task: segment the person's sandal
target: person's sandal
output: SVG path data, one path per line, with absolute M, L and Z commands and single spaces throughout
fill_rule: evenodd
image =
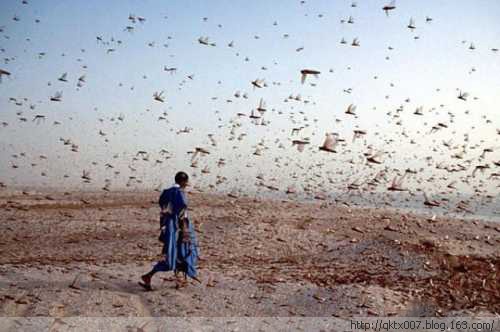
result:
M 188 284 L 187 278 L 186 277 L 184 272 L 184 278 L 177 273 L 176 274 L 176 283 L 175 288 L 178 289 L 186 287 Z
M 144 274 L 141 278 L 142 282 L 139 281 L 138 284 L 143 287 L 146 291 L 151 291 L 153 290 L 151 286 L 151 277 L 149 277 L 145 275 Z
M 191 277 L 191 278 L 201 284 L 202 284 L 202 281 L 196 277 Z
M 184 280 L 176 280 L 176 283 L 175 288 L 178 289 L 184 288 L 188 286 L 188 282 Z

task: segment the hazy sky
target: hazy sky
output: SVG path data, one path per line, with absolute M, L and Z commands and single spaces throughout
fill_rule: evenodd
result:
M 479 188 L 484 194 L 497 195 L 499 180 L 488 179 L 491 173 L 500 172 L 493 162 L 500 161 L 499 121 L 500 53 L 491 49 L 500 48 L 500 2 L 493 0 L 461 1 L 451 0 L 397 1 L 395 10 L 386 16 L 382 9 L 386 1 L 342 1 L 201 1 L 27 1 L 6 1 L 0 2 L 1 68 L 12 73 L 0 83 L 0 121 L 9 124 L 0 127 L 0 181 L 7 185 L 102 187 L 108 178 L 112 188 L 133 187 L 151 188 L 168 184 L 177 169 L 187 169 L 201 187 L 216 183 L 217 176 L 228 177 L 222 186 L 229 191 L 244 185 L 247 190 L 254 188 L 255 176 L 261 172 L 267 182 L 283 190 L 293 182 L 327 192 L 344 189 L 349 181 L 368 179 L 384 169 L 387 181 L 407 168 L 422 169 L 407 185 L 438 193 L 453 179 L 458 179 L 460 191 L 471 192 Z M 317 152 L 326 132 L 337 132 L 346 141 L 335 155 Z M 264 116 L 267 126 L 255 125 L 247 118 L 237 116 L 238 111 L 249 115 L 263 97 L 268 110 Z M 369 145 L 386 153 L 382 165 L 368 166 L 363 155 Z M 211 153 L 199 159 L 198 168 L 192 168 L 188 152 L 198 146 L 207 148 Z M 318 78 L 308 77 L 305 84 L 300 83 L 300 70 L 306 68 L 322 71 Z M 435 166 L 452 166 L 459 163 L 466 165 L 468 170 L 451 175 Z M 311 142 L 301 154 L 290 143 L 294 138 L 309 138 Z M 352 133 L 355 128 L 366 130 L 367 136 L 352 143 Z M 484 174 L 471 178 L 475 165 L 490 165 Z M 140 149 L 149 152 L 149 160 L 132 160 Z M 253 88 L 251 82 L 257 78 L 266 80 L 267 88 Z M 357 106 L 357 117 L 343 113 L 351 102 Z M 91 184 L 84 184 L 81 177 L 83 169 L 90 171 Z M 267 147 L 260 156 L 252 155 L 258 142 Z M 59 139 L 69 139 L 79 147 L 76 153 Z M 165 103 L 155 101 L 152 93 L 164 91 Z M 450 158 L 464 147 L 467 151 L 463 160 Z M 48 99 L 58 91 L 62 91 L 62 102 L 53 102 Z M 198 37 L 207 37 L 216 47 L 199 44 Z M 298 136 L 291 136 L 292 127 L 306 126 Z M 449 126 L 431 134 L 431 127 L 439 123 Z M 466 102 L 457 98 L 460 90 L 470 93 Z M 146 18 L 143 23 L 129 20 L 129 14 Z M 186 126 L 194 129 L 190 134 L 175 134 Z M 169 150 L 171 158 L 167 160 L 158 152 L 162 149 Z M 412 114 L 418 106 L 423 106 L 423 117 Z M 164 66 L 178 68 L 174 74 L 164 71 Z M 414 32 L 407 27 L 411 18 L 416 22 Z M 494 148 L 483 158 L 479 158 L 484 148 Z M 45 115 L 45 121 L 33 121 L 34 115 Z M 226 159 L 226 166 L 217 167 L 218 158 Z M 359 39 L 360 47 L 350 46 L 354 37 Z M 212 134 L 218 145 L 212 146 L 207 134 Z M 63 73 L 67 73 L 67 83 L 57 80 Z M 302 101 L 286 99 L 299 93 Z M 86 81 L 78 88 L 78 78 L 83 75 Z M 450 140 L 452 150 L 441 143 Z M 200 173 L 206 165 L 211 174 Z M 143 182 L 128 181 L 130 175 Z M 233 96 L 238 91 L 248 99 Z M 347 24 L 349 15 L 355 21 Z

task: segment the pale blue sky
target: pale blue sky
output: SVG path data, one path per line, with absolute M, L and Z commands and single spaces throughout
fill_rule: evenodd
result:
M 500 146 L 496 128 L 500 128 L 498 109 L 500 81 L 499 53 L 491 48 L 500 48 L 500 2 L 492 0 L 464 1 L 449 0 L 397 1 L 397 8 L 387 17 L 381 9 L 386 1 L 358 1 L 355 8 L 347 1 L 219 1 L 28 1 L 27 6 L 18 1 L 1 1 L 0 16 L 2 60 L 0 67 L 11 72 L 0 85 L 0 121 L 10 124 L 0 128 L 0 181 L 10 185 L 23 184 L 90 187 L 79 179 L 83 168 L 91 171 L 94 186 L 102 187 L 105 178 L 112 179 L 112 187 L 122 188 L 131 174 L 143 180 L 139 187 L 151 188 L 166 183 L 177 169 L 187 169 L 198 177 L 198 183 L 205 187 L 222 174 L 230 179 L 224 186 L 229 190 L 243 183 L 253 189 L 254 176 L 261 172 L 285 190 L 293 173 L 304 174 L 298 177 L 299 184 L 327 182 L 328 174 L 344 170 L 343 174 L 334 175 L 335 185 L 317 190 L 334 191 L 345 187 L 345 183 L 358 177 L 371 176 L 379 169 L 363 165 L 363 154 L 368 144 L 390 153 L 385 162 L 391 179 L 395 169 L 426 168 L 411 184 L 414 188 L 429 186 L 428 182 L 446 184 L 445 173 L 426 166 L 425 157 L 432 156 L 435 162 L 457 163 L 439 142 L 453 138 L 456 145 L 463 144 L 463 133 L 472 136 L 467 146 L 472 168 L 459 176 L 470 174 L 475 164 L 489 163 L 493 168 L 461 189 L 470 193 L 495 170 L 492 162 L 500 159 L 499 148 L 480 161 L 481 148 Z M 238 119 L 242 126 L 235 129 L 235 139 L 230 141 L 230 127 L 238 112 L 250 113 L 261 97 L 265 99 L 269 110 L 265 117 L 271 123 L 266 127 L 252 125 L 248 119 Z M 348 140 L 337 156 L 316 153 L 325 132 L 337 131 Z M 291 127 L 310 124 L 301 134 L 313 142 L 300 155 L 290 144 Z M 196 146 L 209 146 L 212 153 L 199 161 L 200 168 L 192 169 L 186 152 Z M 304 68 L 321 70 L 320 78 L 311 77 L 301 86 L 299 70 Z M 351 144 L 352 132 L 355 127 L 369 131 L 364 146 L 361 141 Z M 172 151 L 172 158 L 160 165 L 153 165 L 161 148 Z M 130 162 L 138 149 L 151 152 L 150 162 Z M 261 157 L 253 156 L 254 145 L 263 139 L 269 148 Z M 404 104 L 401 127 L 386 113 L 394 111 Z M 449 129 L 428 136 L 429 128 L 439 122 L 449 123 Z M 60 141 L 60 137 L 72 139 L 79 147 L 79 153 L 74 153 Z M 264 77 L 269 87 L 255 90 L 249 82 Z M 358 118 L 343 114 L 349 103 L 357 104 Z M 300 94 L 309 104 L 294 101 L 282 102 L 291 94 Z M 212 47 L 199 44 L 196 39 L 205 35 L 218 46 Z M 57 91 L 63 91 L 62 103 L 50 102 L 49 97 Z M 458 88 L 471 94 L 467 103 L 457 99 Z M 151 94 L 164 90 L 165 104 L 154 101 Z M 192 134 L 179 136 L 174 132 L 186 126 L 194 128 Z M 128 21 L 129 13 L 146 18 L 144 24 Z M 491 194 L 498 193 L 497 181 L 483 187 Z M 37 125 L 31 120 L 35 114 L 46 115 L 46 121 Z M 81 89 L 76 89 L 77 78 L 85 73 L 87 81 Z M 230 161 L 224 169 L 214 166 L 220 157 Z M 414 116 L 413 111 L 420 105 L 424 106 L 425 117 Z M 208 133 L 213 133 L 219 145 L 210 148 Z M 29 100 L 21 106 L 9 101 L 10 97 Z M 179 68 L 174 76 L 162 70 L 165 66 Z M 232 97 L 236 91 L 247 92 L 249 99 Z M 414 19 L 417 27 L 413 33 L 407 28 L 410 18 Z M 156 120 L 166 110 L 170 124 Z M 349 46 L 354 37 L 360 38 L 361 47 Z M 63 72 L 68 72 L 68 83 L 57 81 Z M 212 174 L 202 176 L 200 171 L 207 164 Z M 97 35 L 105 41 L 116 40 L 108 45 L 96 42 Z M 116 166 L 113 170 L 103 168 L 106 161 Z M 249 134 L 241 142 L 236 139 L 241 132 Z M 98 133 L 100 129 L 107 134 L 108 144 Z M 355 24 L 342 23 L 350 14 Z M 322 168 L 306 169 L 318 163 L 326 163 Z M 455 114 L 454 123 L 450 123 L 448 112 Z M 135 26 L 132 33 L 124 31 L 126 26 Z M 11 157 L 24 151 L 28 157 Z M 39 160 L 39 154 L 47 155 L 48 160 Z M 341 38 L 346 38 L 348 45 L 340 45 Z M 295 124 L 290 121 L 291 112 L 295 114 Z M 41 52 L 47 53 L 41 60 L 37 55 Z M 472 41 L 477 49 L 468 50 Z M 52 126 L 53 121 L 60 121 L 62 125 Z M 129 164 L 138 171 L 130 173 Z M 342 91 L 353 88 L 351 95 Z M 116 48 L 108 55 L 107 48 Z M 115 119 L 121 114 L 124 122 Z M 408 144 L 413 138 L 418 144 Z M 285 149 L 277 148 L 281 141 Z M 233 40 L 234 48 L 227 46 Z

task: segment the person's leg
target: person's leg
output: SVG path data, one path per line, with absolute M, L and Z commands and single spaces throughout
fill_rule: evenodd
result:
M 165 235 L 163 239 L 165 242 L 162 251 L 164 258 L 156 263 L 152 269 L 152 270 L 140 277 L 144 283 L 142 286 L 147 289 L 151 289 L 151 280 L 153 276 L 156 272 L 167 271 L 175 270 L 175 258 L 176 254 L 175 239 L 175 230 L 171 227 L 173 227 L 171 222 L 166 230 Z
M 155 274 L 155 273 L 160 272 L 170 271 L 171 270 L 169 265 L 167 261 L 165 260 L 160 260 L 162 261 L 158 261 L 153 267 L 151 271 L 144 275 L 150 278 Z
M 157 262 L 152 269 L 152 270 L 145 274 L 141 276 L 141 280 L 144 282 L 139 284 L 142 286 L 147 290 L 151 290 L 151 280 L 154 275 L 156 272 L 165 271 L 170 271 L 168 263 L 164 260 L 161 261 Z
M 176 265 L 179 270 L 183 272 L 184 278 L 184 283 L 188 284 L 187 283 L 187 278 L 188 276 L 194 280 L 200 283 L 202 282 L 197 278 L 197 272 L 196 268 L 197 262 L 197 251 L 196 246 L 194 241 L 192 242 L 182 242 L 179 244 L 178 253 L 179 253 L 178 260 Z

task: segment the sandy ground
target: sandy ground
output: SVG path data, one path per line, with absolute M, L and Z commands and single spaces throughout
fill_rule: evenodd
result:
M 199 244 L 201 285 L 193 282 L 177 290 L 172 273 L 158 273 L 153 280 L 154 292 L 144 292 L 137 283 L 138 277 L 149 269 L 159 257 L 157 193 L 14 193 L 0 192 L 0 316 L 299 316 L 434 316 L 500 313 L 500 224 L 439 218 L 432 220 L 417 216 L 380 210 L 354 209 L 322 202 L 300 203 L 289 201 L 258 201 L 253 199 L 190 193 L 191 216 L 196 225 Z

